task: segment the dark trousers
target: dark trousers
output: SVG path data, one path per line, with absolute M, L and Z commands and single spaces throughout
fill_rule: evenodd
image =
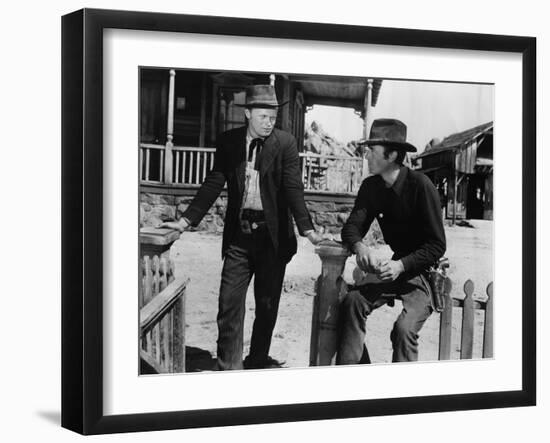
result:
M 394 296 L 402 300 L 403 307 L 402 311 L 396 320 L 390 335 L 393 347 L 392 362 L 418 361 L 418 333 L 426 320 L 432 312 L 431 298 L 426 288 L 426 284 L 419 275 L 408 280 L 377 284 L 368 284 L 356 290 L 350 291 L 343 299 L 340 312 L 341 320 L 340 342 L 337 359 L 337 364 L 354 364 L 371 362 L 365 345 L 366 329 L 366 321 L 369 314 L 377 307 L 383 304 L 382 299 Z
M 270 239 L 267 227 L 263 225 L 248 235 L 238 231 L 226 252 L 222 273 L 219 300 L 219 307 L 217 319 L 218 328 L 217 357 L 217 370 L 243 369 L 243 332 L 246 294 L 251 279 L 254 274 L 255 318 L 252 333 L 250 350 L 248 360 L 260 364 L 267 359 L 276 320 L 286 265 L 286 261 L 280 258 L 274 249 Z

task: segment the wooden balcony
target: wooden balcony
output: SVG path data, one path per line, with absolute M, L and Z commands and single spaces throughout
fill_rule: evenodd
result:
M 215 148 L 176 146 L 170 146 L 142 143 L 140 147 L 140 184 L 145 185 L 157 185 L 169 187 L 196 188 L 200 186 L 214 165 L 214 158 Z M 318 193 L 350 195 L 355 196 L 367 171 L 364 160 L 360 157 L 354 157 L 323 155 L 308 152 L 301 152 L 300 157 L 303 185 L 306 193 Z

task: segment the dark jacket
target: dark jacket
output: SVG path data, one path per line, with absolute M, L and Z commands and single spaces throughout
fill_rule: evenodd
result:
M 262 204 L 272 243 L 281 256 L 289 261 L 296 252 L 297 246 L 292 220 L 293 215 L 300 234 L 313 228 L 310 216 L 305 204 L 296 140 L 290 133 L 275 129 L 265 140 L 260 157 L 260 191 Z M 193 226 L 197 226 L 219 195 L 225 183 L 227 182 L 228 201 L 223 235 L 222 256 L 224 256 L 234 233 L 240 228 L 239 215 L 242 202 L 245 183 L 246 153 L 246 126 L 222 133 L 218 138 L 213 169 L 206 178 L 193 201 L 183 214 Z
M 422 173 L 402 166 L 393 187 L 387 188 L 379 175 L 370 176 L 363 181 L 357 196 L 353 210 L 342 230 L 342 240 L 350 247 L 363 239 L 373 220 L 377 219 L 386 242 L 394 252 L 393 260 L 401 259 L 408 275 L 416 275 L 424 271 L 442 257 L 446 249 L 446 241 L 438 192 L 428 177 Z

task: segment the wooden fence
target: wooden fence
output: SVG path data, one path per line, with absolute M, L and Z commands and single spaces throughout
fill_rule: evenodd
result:
M 141 143 L 140 147 L 139 164 L 141 182 L 145 184 L 161 184 L 192 187 L 200 186 L 213 166 L 215 148 L 209 148 L 174 146 L 170 147 L 168 155 L 164 145 L 149 144 Z M 299 153 L 304 187 L 305 191 L 350 194 L 356 194 L 365 175 L 364 160 L 359 157 L 333 156 L 322 155 L 309 152 Z M 167 164 L 165 159 L 169 159 Z
M 148 256 L 141 258 L 141 277 L 139 306 L 140 310 L 140 345 L 141 373 L 185 372 L 185 290 L 188 280 L 180 278 L 174 278 L 173 265 L 169 259 L 155 255 L 152 259 Z
M 464 299 L 448 295 L 446 298 L 445 309 L 441 312 L 440 323 L 439 360 L 449 360 L 451 352 L 451 342 L 452 328 L 453 308 L 458 308 L 462 310 L 462 322 L 460 344 L 460 359 L 473 359 L 474 327 L 475 312 L 477 309 L 484 311 L 483 335 L 483 343 L 482 358 L 493 358 L 493 283 L 491 282 L 486 289 L 486 300 L 481 300 L 474 297 L 474 284 L 471 280 L 467 280 L 464 285 L 463 290 L 465 295 Z

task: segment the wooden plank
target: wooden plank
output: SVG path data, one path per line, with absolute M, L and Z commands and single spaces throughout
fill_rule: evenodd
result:
M 172 351 L 173 372 L 178 373 L 185 372 L 185 291 L 183 290 L 182 294 L 176 302 L 173 308 Z
M 439 360 L 449 360 L 451 352 L 452 323 L 453 307 L 450 291 L 445 293 L 445 306 L 443 310 L 440 315 L 439 347 Z
M 159 276 L 160 260 L 157 254 L 153 257 L 152 264 L 153 286 L 153 297 L 157 296 L 159 293 L 159 284 L 160 284 L 159 280 Z
M 173 373 L 174 371 L 174 360 L 172 351 L 173 349 L 173 320 L 174 308 L 165 316 L 166 320 L 166 339 L 165 346 L 166 346 L 165 350 L 167 361 L 167 368 L 168 372 Z
M 139 239 L 140 243 L 144 244 L 161 246 L 165 246 L 170 244 L 177 240 L 180 236 L 180 232 L 176 230 L 170 228 L 140 227 Z
M 194 184 L 198 184 L 196 174 L 197 176 L 197 171 L 198 153 L 194 152 L 191 152 L 191 156 L 190 163 L 189 168 L 190 166 L 190 182 Z
M 159 170 L 159 181 L 164 181 L 163 178 L 164 170 L 163 172 L 164 159 L 164 155 L 165 151 L 160 151 L 160 155 Z
M 175 156 L 175 174 L 173 182 L 176 183 L 180 183 L 179 176 L 179 172 L 180 156 L 180 152 L 178 151 L 176 151 Z
M 161 357 L 162 366 L 165 371 L 170 372 L 169 365 L 170 367 L 170 351 L 169 347 L 171 331 L 169 330 L 170 324 L 168 316 L 170 315 L 166 314 L 162 317 L 160 324 L 160 335 Z M 165 257 L 161 257 L 159 265 L 159 290 L 162 291 L 168 286 L 168 259 Z
M 140 328 L 144 333 L 155 325 L 165 313 L 169 311 L 175 302 L 182 294 L 189 280 L 188 278 L 178 277 L 159 294 L 143 307 L 140 311 Z
M 143 350 L 140 350 L 140 359 L 144 362 L 147 369 L 146 373 L 152 372 L 155 373 L 161 373 L 162 371 L 161 367 L 160 366 L 150 354 Z
M 198 184 L 200 184 L 199 176 L 200 158 L 200 153 L 197 152 L 195 156 L 195 161 L 193 166 L 194 168 L 194 179 L 193 183 Z
M 140 180 L 142 180 L 144 179 L 143 162 L 143 150 L 140 146 L 139 153 L 139 174 Z
M 147 181 L 149 180 L 150 164 L 150 149 L 146 149 L 146 153 L 145 151 L 146 157 L 145 176 L 145 180 Z
M 152 293 L 153 288 L 151 266 L 151 261 L 149 256 L 146 256 L 143 258 L 144 262 L 145 273 L 144 282 L 144 305 L 146 306 L 151 300 L 153 296 Z M 148 353 L 152 355 L 152 334 L 148 333 L 147 335 L 142 334 L 144 346 Z
M 474 317 L 474 310 L 473 299 L 474 285 L 471 280 L 467 280 L 464 285 L 464 292 L 466 296 L 464 300 L 462 324 L 461 345 L 461 359 L 471 359 L 473 351 L 473 339 Z
M 486 292 L 488 297 L 487 302 L 486 310 L 485 312 L 484 331 L 483 358 L 493 358 L 493 306 L 494 302 L 493 291 L 493 281 L 487 287 Z
M 140 258 L 139 263 L 139 270 L 140 274 L 139 283 L 139 309 L 141 309 L 144 305 L 144 287 L 145 271 L 144 260 Z
M 155 325 L 155 326 L 152 331 L 153 333 L 154 347 L 154 351 L 153 355 L 154 355 L 156 360 L 159 364 L 160 366 L 161 362 L 161 356 L 160 335 L 160 322 Z
M 145 275 L 144 282 L 144 302 L 145 304 L 149 303 L 152 298 L 152 293 L 153 283 L 152 285 L 153 278 L 151 269 L 152 263 L 151 265 L 151 260 L 149 256 L 145 256 L 143 259 L 144 265 L 144 271 Z

